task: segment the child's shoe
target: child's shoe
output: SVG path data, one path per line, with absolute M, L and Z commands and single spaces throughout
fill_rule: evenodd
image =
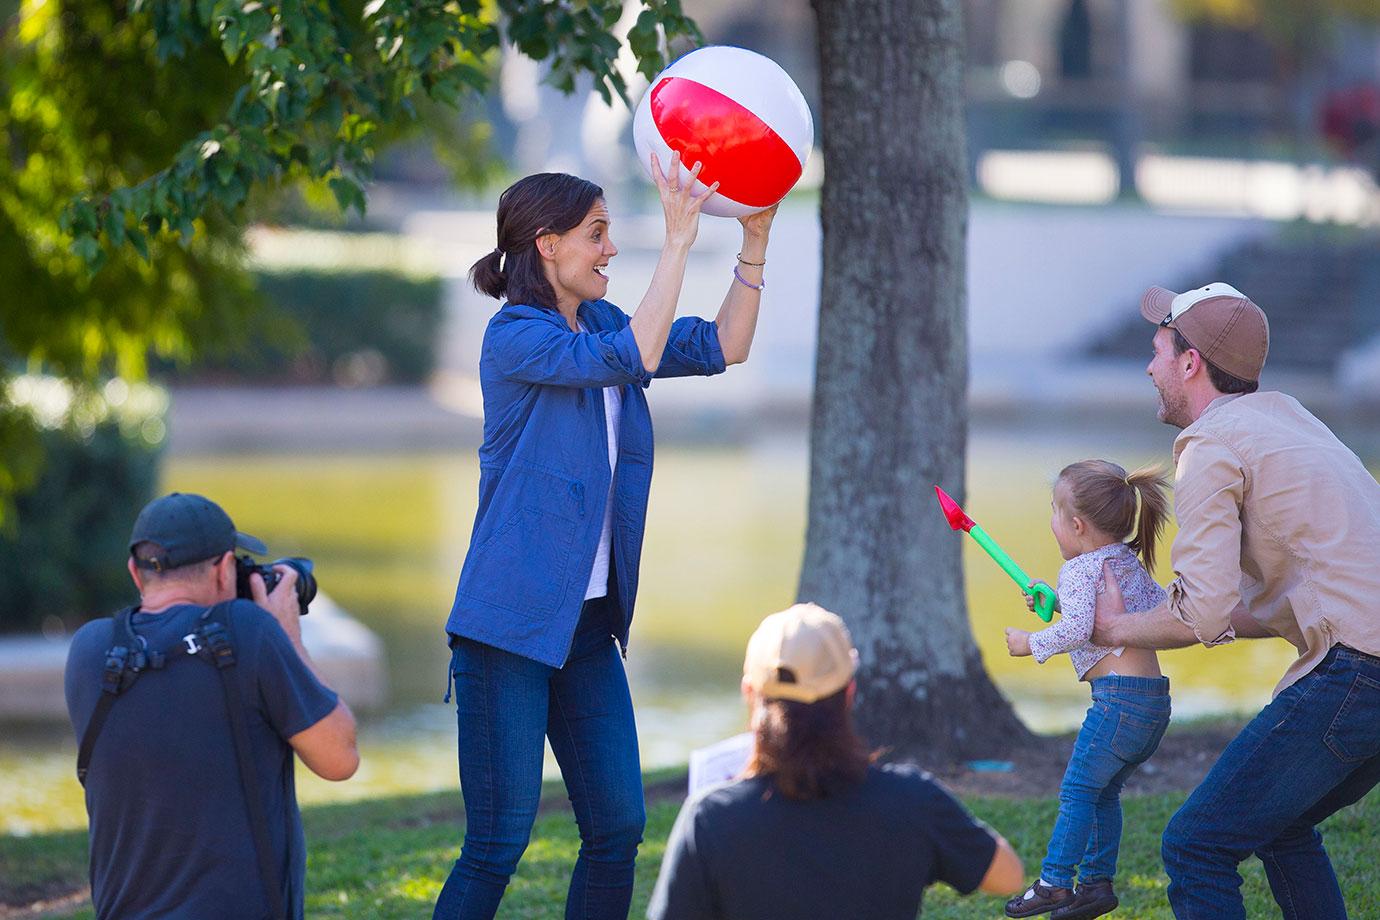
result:
M 1007 917 L 1016 918 L 1030 917 L 1056 910 L 1073 902 L 1074 893 L 1071 889 L 1049 886 L 1041 879 L 1037 879 L 1024 893 L 1011 898 L 1005 905 L 1005 913 Z
M 1119 900 L 1114 892 L 1112 881 L 1107 879 L 1085 883 L 1080 882 L 1072 899 L 1051 914 L 1051 920 L 1093 920 L 1113 911 L 1119 904 Z

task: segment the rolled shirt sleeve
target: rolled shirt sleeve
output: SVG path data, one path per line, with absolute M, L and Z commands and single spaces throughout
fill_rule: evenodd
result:
M 1208 435 L 1198 434 L 1186 439 L 1178 455 L 1175 492 L 1175 507 L 1179 530 L 1170 553 L 1176 577 L 1169 586 L 1166 604 L 1170 614 L 1191 629 L 1203 645 L 1212 646 L 1235 640 L 1231 614 L 1241 602 L 1241 511 L 1246 485 L 1245 464 L 1225 443 Z
M 643 366 L 641 354 L 629 324 L 616 331 L 596 332 L 576 332 L 543 316 L 525 316 L 515 312 L 506 316 L 501 313 L 489 327 L 486 344 L 500 373 L 505 377 L 525 383 L 586 388 L 632 384 L 645 385 L 652 379 Z
M 697 317 L 682 317 L 673 322 L 663 354 L 654 376 L 658 378 L 693 376 L 710 376 L 722 373 L 727 369 L 719 338 L 717 323 Z

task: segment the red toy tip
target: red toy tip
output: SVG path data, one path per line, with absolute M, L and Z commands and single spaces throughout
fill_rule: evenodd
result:
M 935 489 L 942 510 L 951 528 L 968 532 L 975 526 L 975 522 L 967 516 L 958 504 L 936 484 Z

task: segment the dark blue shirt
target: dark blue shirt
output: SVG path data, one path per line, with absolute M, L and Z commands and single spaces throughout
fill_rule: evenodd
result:
M 190 920 L 243 920 L 266 917 L 268 911 L 241 784 L 223 687 L 214 666 L 201 658 L 174 658 L 163 669 L 145 671 L 113 704 L 92 754 L 85 790 L 89 818 L 90 880 L 97 918 L 186 918 Z M 336 707 L 337 695 L 317 681 L 273 616 L 248 601 L 236 601 L 220 613 L 231 633 L 238 663 L 230 670 L 240 685 L 260 793 L 264 799 L 275 863 L 283 868 L 278 883 L 293 917 L 303 917 L 305 843 L 295 793 L 293 752 L 286 739 L 314 725 Z M 73 638 L 66 667 L 65 690 L 70 718 L 79 743 L 100 696 L 105 652 L 114 644 L 112 619 L 88 622 Z M 171 649 L 196 628 L 204 607 L 176 606 L 158 614 L 136 613 L 132 627 L 152 651 Z
M 873 767 L 861 784 L 827 798 L 809 801 L 789 800 L 774 789 L 769 778 L 753 778 L 713 787 L 684 805 L 671 833 L 647 916 L 653 920 L 829 920 L 852 917 L 873 920 L 915 920 L 927 885 L 943 881 L 966 895 L 977 888 L 991 864 L 996 848 L 995 837 L 941 786 L 915 767 L 905 766 Z
M 507 303 L 489 322 L 482 345 L 479 372 L 484 404 L 484 441 L 481 448 L 478 510 L 446 631 L 557 667 L 564 665 L 581 611 L 601 533 L 610 485 L 613 490 L 611 593 L 617 604 L 615 634 L 625 646 L 634 604 L 653 459 L 652 423 L 644 391 L 652 378 L 718 374 L 726 368 L 715 323 L 687 316 L 673 322 L 663 357 L 654 374 L 646 373 L 626 314 L 605 300 L 580 304 L 577 319 L 588 332 L 574 332 L 557 311 Z M 620 386 L 622 401 L 616 469 L 611 475 L 602 388 Z

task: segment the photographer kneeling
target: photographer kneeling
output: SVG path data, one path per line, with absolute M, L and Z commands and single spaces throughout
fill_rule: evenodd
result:
M 298 584 L 300 564 L 281 564 L 269 570 L 241 561 L 245 578 L 237 578 L 236 548 L 265 553 L 260 541 L 238 532 L 221 507 L 200 496 L 174 493 L 147 504 L 133 526 L 129 571 L 140 593 L 141 605 L 85 625 L 73 638 L 64 678 L 69 714 L 79 742 L 78 774 L 85 786 L 89 825 L 91 891 L 97 918 L 302 918 L 304 910 L 305 841 L 295 795 L 293 752 L 316 774 L 335 781 L 350 778 L 358 766 L 354 716 L 319 678 L 301 641 L 299 620 L 315 590 Z M 272 571 L 272 591 L 266 590 L 262 571 Z M 238 581 L 253 600 L 236 599 Z

